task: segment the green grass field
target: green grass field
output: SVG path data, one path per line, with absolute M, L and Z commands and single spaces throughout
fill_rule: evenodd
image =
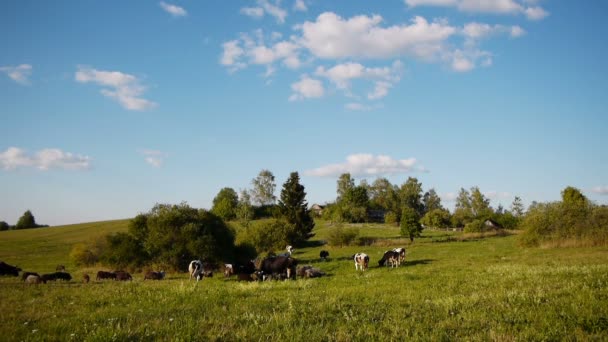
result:
M 197 283 L 188 280 L 187 272 L 171 274 L 163 281 L 143 281 L 143 275 L 137 273 L 133 282 L 79 282 L 84 272 L 91 274 L 104 267 L 77 269 L 69 262 L 68 255 L 72 245 L 100 234 L 126 230 L 128 221 L 113 221 L 33 230 L 0 232 L 0 260 L 40 273 L 52 272 L 57 264 L 65 264 L 75 279 L 71 282 L 29 286 L 12 277 L 0 278 L 0 340 L 185 340 L 304 340 L 308 341 L 401 340 L 608 340 L 608 248 L 527 249 L 518 247 L 516 234 L 504 237 L 464 238 L 460 233 L 424 232 L 424 237 L 411 244 L 400 238 L 398 228 L 384 225 L 361 225 L 361 235 L 379 239 L 373 246 L 336 248 L 318 246 L 296 250 L 295 256 L 304 264 L 313 264 L 329 274 L 325 278 L 243 283 L 217 276 Z M 394 269 L 377 267 L 377 262 L 388 247 L 407 246 L 407 265 Z M 350 256 L 361 250 L 371 256 L 371 268 L 364 272 L 356 271 Z M 322 222 L 317 224 L 315 240 L 323 240 L 332 227 Z M 330 262 L 320 262 L 317 255 L 322 248 L 330 251 Z

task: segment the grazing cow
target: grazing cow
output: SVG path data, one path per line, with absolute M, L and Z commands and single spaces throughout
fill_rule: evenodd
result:
M 258 271 L 260 271 L 264 277 L 271 276 L 274 278 L 281 277 L 282 275 L 286 277 L 286 279 L 295 279 L 296 273 L 297 260 L 287 256 L 282 256 L 280 255 L 275 257 L 268 257 L 261 261 Z
M 29 274 L 25 279 L 25 283 L 30 284 L 37 284 L 46 283 L 46 279 L 45 281 L 41 276 L 32 274 Z
M 63 265 L 59 265 L 56 267 L 56 271 L 59 272 L 65 272 L 65 266 Z
M 399 260 L 400 254 L 394 250 L 390 250 L 385 252 L 382 258 L 378 262 L 379 266 L 384 266 L 385 264 L 389 267 L 389 263 L 392 267 L 396 267 L 399 266 Z
M 34 272 L 23 272 L 22 277 L 21 277 L 23 282 L 24 281 L 25 281 L 29 275 L 40 276 L 38 273 Z
M 198 281 L 202 278 L 203 268 L 203 264 L 201 260 L 192 260 L 189 265 L 188 269 L 190 274 L 190 280 L 194 277 Z
M 21 268 L 7 264 L 4 262 L 0 261 L 0 276 L 3 275 L 19 276 L 19 272 L 22 271 Z
M 51 281 L 55 281 L 59 279 L 60 280 L 70 281 L 72 278 L 70 274 L 65 272 L 54 272 L 56 273 L 44 274 L 40 278 L 44 281 L 42 282 Z
M 133 280 L 131 274 L 125 271 L 117 271 L 113 272 L 116 274 L 116 280 L 119 281 L 129 281 Z
M 165 278 L 165 272 L 163 271 L 158 272 L 150 271 L 145 274 L 144 279 L 145 280 L 149 279 L 154 280 L 161 280 Z
M 325 273 L 321 271 L 321 270 L 310 265 L 306 265 L 304 266 L 298 267 L 296 274 L 301 277 L 306 278 L 311 278 L 320 277 L 324 275 L 325 275 Z
M 399 263 L 401 263 L 405 261 L 406 252 L 405 248 L 401 247 L 397 248 L 395 248 L 392 250 L 398 253 L 399 253 Z
M 234 274 L 235 274 L 234 265 L 232 264 L 224 264 L 224 276 L 227 278 Z
M 295 250 L 293 247 L 294 246 L 289 245 L 287 247 L 286 245 L 286 250 L 290 257 L 292 255 Z
M 329 252 L 325 250 L 321 250 L 319 255 L 322 260 L 327 261 L 327 260 L 329 256 Z
M 85 283 L 89 283 L 90 279 L 89 275 L 88 274 L 84 274 L 83 277 L 83 282 Z
M 360 269 L 359 268 L 363 271 L 367 269 L 368 267 L 369 261 L 369 257 L 367 254 L 363 253 L 358 253 L 354 255 L 354 259 L 356 270 Z
M 115 274 L 117 273 L 102 271 L 98 271 L 96 278 L 97 281 L 107 279 L 111 279 L 116 280 L 117 275 Z

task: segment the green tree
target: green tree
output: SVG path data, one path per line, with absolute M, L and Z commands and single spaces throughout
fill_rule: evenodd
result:
M 251 203 L 251 196 L 247 190 L 241 190 L 236 210 L 236 216 L 238 220 L 240 220 L 243 225 L 248 226 L 250 222 L 254 219 L 254 213 L 255 215 L 254 209 Z
M 420 217 L 417 211 L 411 207 L 405 206 L 402 211 L 401 217 L 400 228 L 400 232 L 402 236 L 409 237 L 412 243 L 414 240 L 414 238 L 421 237 L 422 227 L 419 221 Z
M 424 205 L 422 201 L 423 192 L 422 188 L 422 184 L 416 178 L 412 177 L 408 177 L 407 181 L 401 187 L 399 191 L 399 195 L 402 206 L 408 207 L 414 209 L 420 218 L 424 213 Z
M 7 222 L 3 221 L 0 221 L 0 231 L 4 231 L 9 230 L 10 226 Z
M 232 188 L 226 187 L 220 190 L 220 191 L 213 200 L 213 206 L 211 210 L 214 214 L 220 217 L 225 220 L 233 220 L 236 216 L 236 211 L 238 203 L 238 196 L 236 192 Z
M 525 211 L 524 206 L 520 197 L 516 196 L 515 196 L 513 201 L 511 205 L 511 211 L 514 216 L 518 218 L 522 217 L 523 216 Z
M 489 218 L 492 214 L 492 210 L 490 206 L 490 200 L 484 196 L 478 187 L 471 187 L 470 197 L 471 209 L 472 209 L 473 215 L 476 219 L 485 219 Z
M 299 176 L 297 172 L 292 172 L 289 178 L 283 185 L 281 192 L 279 204 L 279 208 L 281 215 L 288 223 L 292 225 L 292 231 L 289 235 L 289 242 L 295 245 L 299 245 L 312 236 L 310 235 L 314 226 L 314 221 L 305 199 L 306 195 L 305 188 L 300 182 Z
M 343 216 L 341 221 L 352 222 L 365 222 L 367 218 L 367 211 L 369 207 L 369 200 L 366 187 L 362 186 L 356 186 L 347 190 L 342 197 L 339 203 L 340 213 Z
M 127 233 L 117 233 L 106 236 L 107 242 L 107 247 L 100 256 L 100 261 L 106 265 L 110 265 L 116 268 L 125 268 L 127 267 L 137 269 L 141 267 L 148 262 L 150 258 L 145 251 L 141 242 L 132 235 Z
M 370 207 L 374 209 L 381 209 L 387 211 L 399 211 L 397 210 L 400 206 L 398 192 L 395 186 L 391 184 L 389 180 L 385 178 L 379 178 L 374 181 L 370 187 L 369 191 L 370 203 Z
M 420 222 L 426 227 L 439 228 L 445 228 L 449 227 L 450 223 L 451 216 L 449 211 L 445 209 L 441 208 L 437 208 L 430 211 L 426 213 L 423 217 Z
M 354 180 L 351 176 L 350 173 L 345 173 L 341 175 L 340 176 L 337 182 L 337 197 L 336 202 L 341 202 L 342 198 L 350 189 L 354 188 L 355 184 L 354 185 Z
M 252 180 L 253 189 L 251 190 L 251 194 L 254 202 L 261 206 L 274 205 L 277 197 L 274 194 L 276 187 L 275 178 L 271 171 L 263 169 L 260 172 L 257 177 Z
M 30 210 L 27 210 L 19 219 L 15 227 L 15 229 L 22 229 L 35 228 L 39 226 L 35 223 L 35 219 L 33 215 Z
M 443 209 L 443 207 L 441 203 L 441 199 L 433 188 L 432 187 L 429 191 L 425 192 L 423 196 L 423 200 L 424 212 L 427 213 L 437 209 Z

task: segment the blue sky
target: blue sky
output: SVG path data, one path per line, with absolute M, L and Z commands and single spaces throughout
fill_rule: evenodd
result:
M 0 5 L 0 219 L 14 224 L 24 211 L 30 208 L 39 222 L 51 225 L 130 217 L 150 209 L 154 204 L 186 201 L 193 206 L 209 208 L 220 188 L 246 189 L 261 169 L 269 169 L 276 176 L 277 194 L 291 171 L 299 171 L 309 203 L 334 201 L 338 174 L 350 171 L 358 180 L 385 177 L 399 185 L 411 176 L 419 178 L 425 190 L 435 188 L 449 208 L 458 189 L 478 186 L 497 205 L 508 207 L 516 195 L 526 202 L 557 200 L 563 187 L 576 186 L 597 203 L 608 204 L 608 98 L 608 46 L 605 1 L 495 0 L 448 0 L 324 1 L 318 0 L 168 1 L 3 1 Z

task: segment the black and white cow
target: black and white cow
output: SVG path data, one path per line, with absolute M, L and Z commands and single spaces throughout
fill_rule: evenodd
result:
M 203 264 L 201 260 L 192 260 L 189 265 L 188 269 L 190 274 L 190 281 L 193 277 L 194 278 L 198 281 L 202 278 L 203 270 Z
M 7 264 L 4 262 L 0 261 L 0 275 L 5 275 L 18 276 L 20 271 L 22 271 L 21 268 Z
M 272 279 L 285 277 L 287 279 L 296 279 L 296 269 L 298 262 L 297 260 L 288 256 L 278 255 L 280 256 L 274 256 L 268 257 L 262 260 L 259 266 L 258 271 L 266 278 L 271 277 Z
M 395 248 L 392 250 L 398 253 L 399 253 L 399 263 L 401 263 L 405 261 L 406 253 L 406 251 L 404 247 L 398 247 L 400 248 Z
M 367 254 L 363 253 L 358 253 L 354 255 L 354 259 L 356 270 L 360 269 L 363 271 L 367 269 L 369 264 L 369 257 Z
M 393 250 L 390 250 L 385 252 L 381 260 L 378 261 L 379 266 L 384 266 L 385 264 L 388 266 L 395 267 L 399 266 L 399 257 L 400 257 L 399 253 Z
M 327 260 L 329 256 L 329 252 L 325 250 L 321 250 L 319 255 L 322 260 L 327 261 Z

